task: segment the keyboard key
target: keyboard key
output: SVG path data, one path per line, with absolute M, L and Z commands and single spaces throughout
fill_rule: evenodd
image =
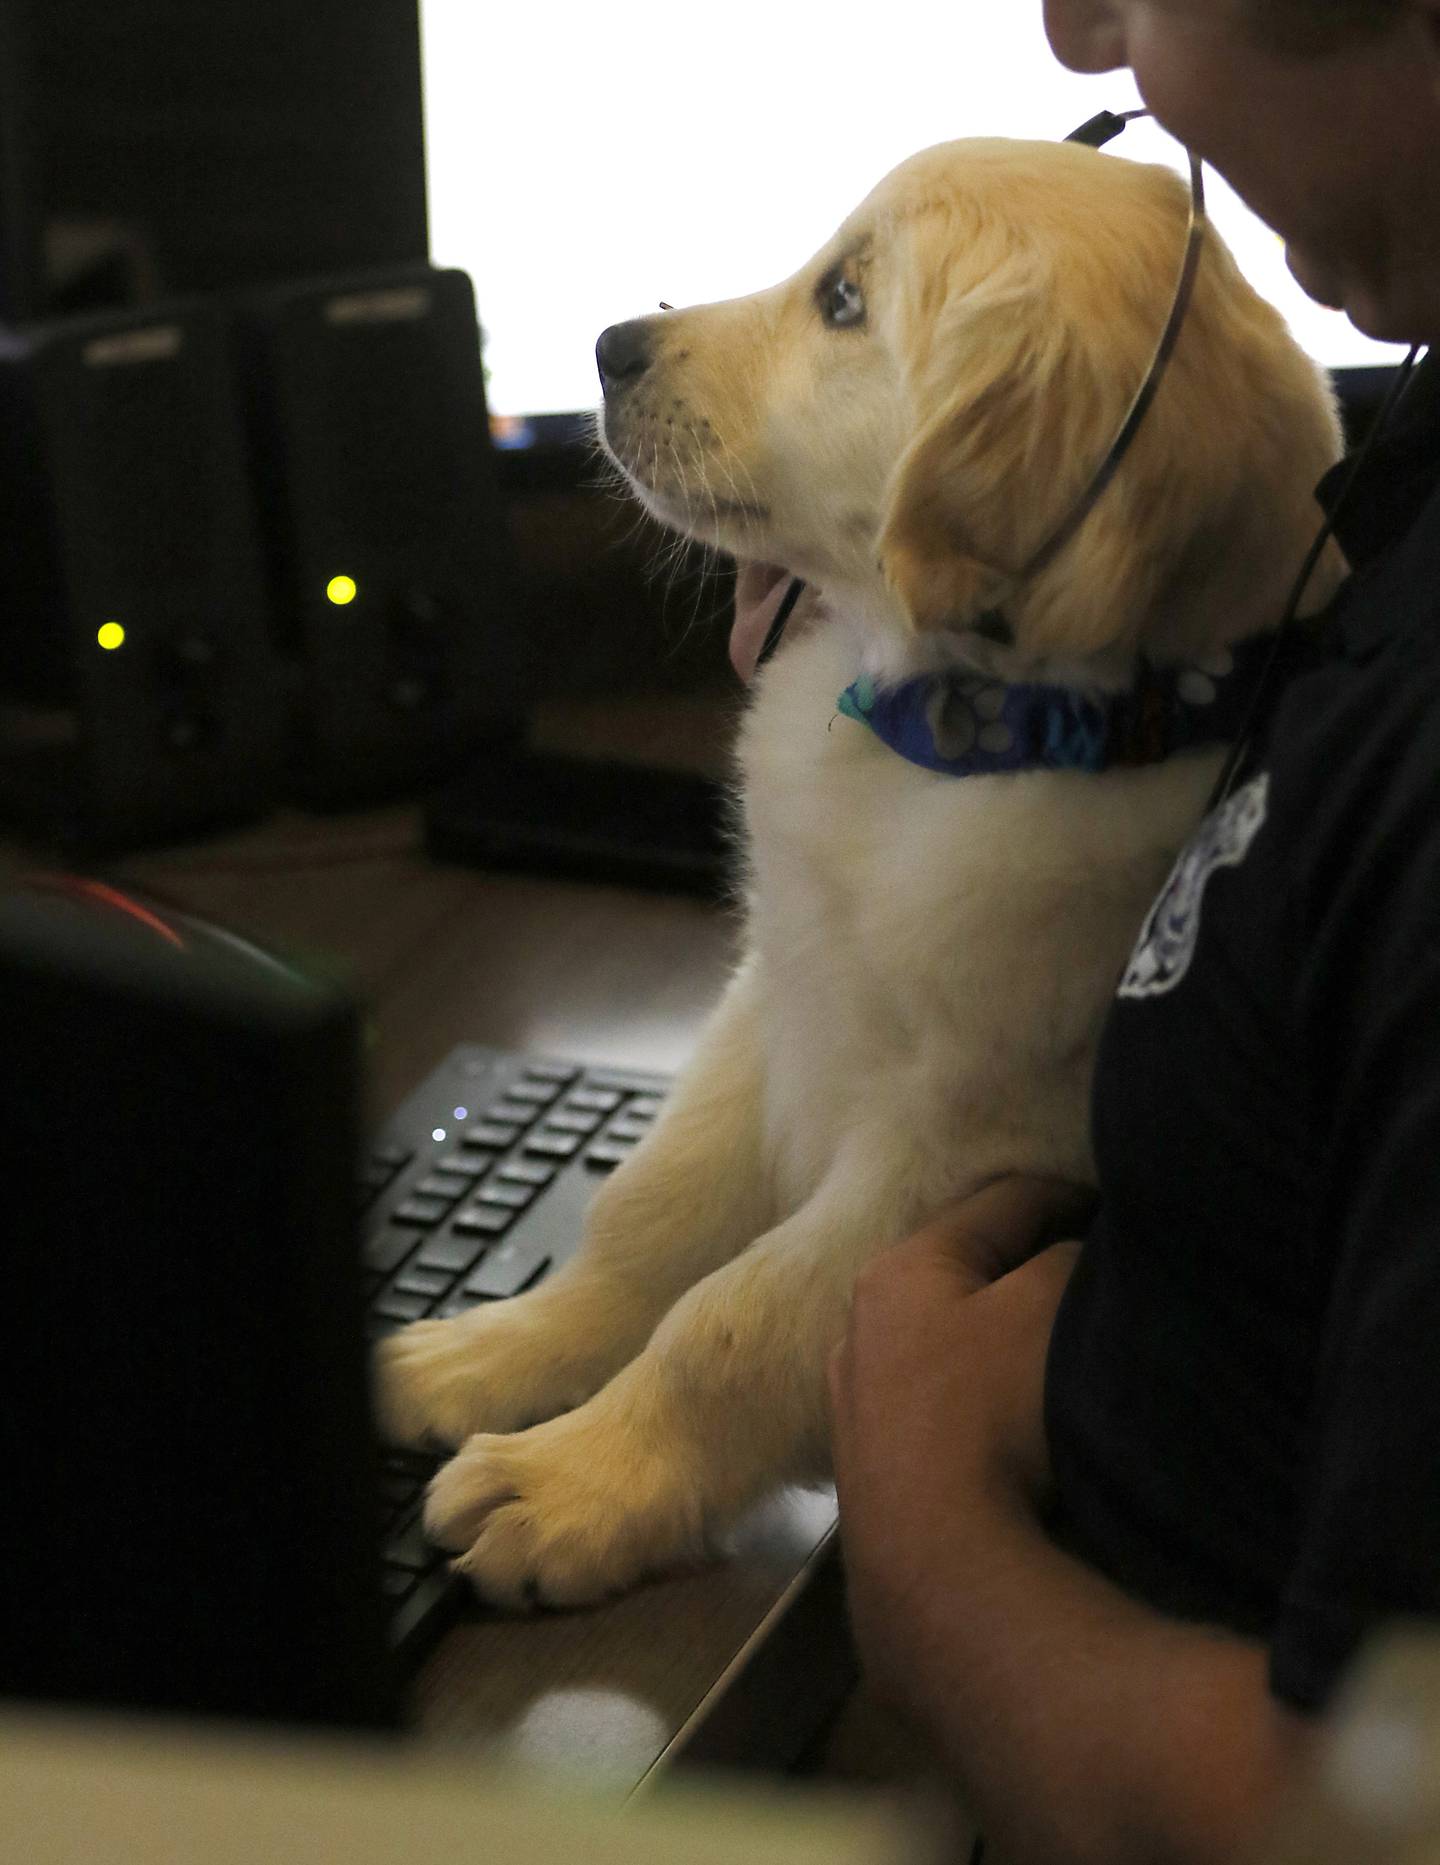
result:
M 371 1151 L 371 1159 L 389 1167 L 392 1174 L 410 1162 L 414 1155 L 412 1149 L 399 1142 L 377 1144 Z
M 580 1072 L 574 1065 L 541 1059 L 532 1059 L 525 1061 L 524 1070 L 527 1077 L 543 1081 L 551 1081 L 562 1084 L 573 1081 Z
M 538 1187 L 547 1184 L 555 1175 L 559 1165 L 544 1160 L 520 1158 L 506 1161 L 496 1169 L 495 1180 L 526 1184 Z
M 473 1236 L 462 1236 L 451 1233 L 429 1238 L 415 1256 L 414 1265 L 422 1269 L 448 1273 L 453 1276 L 471 1268 L 485 1246 L 482 1241 Z
M 425 1539 L 420 1517 L 417 1513 L 399 1533 L 386 1541 L 383 1552 L 386 1565 L 408 1568 L 418 1572 L 433 1564 L 439 1557 L 439 1552 Z
M 501 1181 L 497 1179 L 486 1183 L 478 1192 L 470 1209 L 480 1206 L 502 1206 L 514 1211 L 522 1210 L 531 1203 L 536 1193 L 536 1187 L 522 1183 Z
M 586 1135 L 595 1130 L 601 1123 L 603 1116 L 599 1111 L 580 1109 L 567 1106 L 555 1109 L 546 1116 L 546 1129 L 564 1131 Z
M 454 1219 L 451 1227 L 453 1232 L 460 1235 L 493 1237 L 508 1229 L 517 1214 L 513 1208 L 489 1205 L 468 1207 Z
M 645 1137 L 650 1129 L 650 1121 L 632 1119 L 628 1114 L 614 1121 L 608 1129 L 606 1137 L 618 1141 L 637 1142 Z
M 448 1202 L 433 1198 L 411 1196 L 393 1210 L 390 1218 L 391 1224 L 406 1224 L 428 1228 L 440 1222 L 446 1215 L 449 1209 Z
M 396 1293 L 392 1290 L 382 1294 L 371 1303 L 372 1314 L 384 1320 L 406 1323 L 422 1318 L 427 1312 L 431 1303 L 431 1298 L 417 1295 Z
M 616 1089 L 625 1094 L 642 1094 L 664 1096 L 671 1084 L 664 1076 L 640 1071 L 627 1071 L 597 1068 L 586 1070 L 583 1086 Z
M 423 1296 L 428 1304 L 447 1293 L 454 1279 L 454 1275 L 412 1265 L 397 1277 L 393 1285 L 395 1291 L 401 1294 Z
M 555 1081 L 529 1080 L 523 1078 L 510 1084 L 504 1092 L 508 1101 L 536 1106 L 548 1105 L 560 1094 L 561 1084 Z
M 643 1096 L 632 1101 L 626 1111 L 628 1117 L 639 1120 L 651 1121 L 659 1112 L 663 1103 L 659 1097 Z
M 481 1117 L 484 1122 L 499 1125 L 512 1125 L 517 1128 L 522 1128 L 535 1120 L 539 1111 L 535 1106 L 508 1100 L 500 1100 L 485 1109 Z
M 381 1468 L 386 1475 L 407 1476 L 414 1484 L 417 1497 L 421 1494 L 440 1465 L 440 1458 L 434 1453 L 392 1445 L 383 1447 L 381 1455 Z
M 484 1121 L 465 1128 L 460 1135 L 462 1145 L 496 1152 L 505 1150 L 513 1145 L 518 1136 L 519 1128 L 513 1125 Z
M 602 1139 L 591 1145 L 585 1152 L 585 1165 L 600 1170 L 611 1170 L 626 1159 L 634 1149 L 633 1143 Z
M 565 1099 L 563 1107 L 597 1111 L 603 1114 L 612 1111 L 620 1106 L 623 1096 L 614 1090 L 583 1087 L 573 1090 Z
M 542 1274 L 549 1262 L 549 1255 L 544 1243 L 525 1243 L 516 1238 L 492 1251 L 464 1285 L 465 1293 L 485 1299 L 503 1299 L 519 1293 Z
M 487 1171 L 487 1161 L 474 1155 L 450 1154 L 435 1161 L 435 1171 L 444 1173 L 462 1176 L 472 1180 Z
M 398 1268 L 415 1248 L 416 1238 L 414 1233 L 386 1227 L 372 1234 L 366 1241 L 363 1248 L 364 1262 L 370 1269 L 386 1275 Z
M 469 1177 L 451 1176 L 435 1170 L 413 1188 L 416 1194 L 441 1199 L 448 1203 L 453 1203 L 470 1189 Z
M 382 1502 L 391 1510 L 409 1512 L 415 1508 L 422 1485 L 412 1476 L 390 1471 L 382 1471 L 379 1485 Z
M 522 1146 L 526 1153 L 539 1154 L 560 1159 L 569 1158 L 582 1144 L 581 1136 L 569 1133 L 541 1130 L 527 1137 Z

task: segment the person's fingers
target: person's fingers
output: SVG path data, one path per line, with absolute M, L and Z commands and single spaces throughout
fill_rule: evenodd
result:
M 995 1179 L 978 1191 L 940 1208 L 901 1246 L 917 1254 L 948 1260 L 967 1273 L 989 1281 L 1001 1276 L 1054 1240 L 1082 1234 L 1093 1214 L 1097 1194 L 1090 1188 L 1057 1178 L 1017 1174 Z
M 848 1335 L 835 1344 L 828 1357 L 827 1368 L 827 1380 L 830 1408 L 832 1417 L 839 1408 L 846 1378 Z

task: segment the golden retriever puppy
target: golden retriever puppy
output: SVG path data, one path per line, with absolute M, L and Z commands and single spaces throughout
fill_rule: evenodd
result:
M 1073 145 L 982 140 L 927 150 L 895 170 L 791 280 L 753 297 L 637 320 L 602 337 L 603 441 L 646 506 L 673 527 L 741 557 L 789 566 L 810 588 L 790 635 L 754 680 L 739 743 L 747 902 L 743 960 L 653 1132 L 597 1195 L 577 1258 L 530 1294 L 400 1331 L 381 1352 L 381 1407 L 393 1433 L 460 1447 L 433 1483 L 425 1521 L 491 1599 L 577 1604 L 701 1555 L 748 1504 L 784 1482 L 822 1480 L 827 1470 L 826 1371 L 859 1267 L 942 1204 L 1010 1171 L 1090 1178 L 1086 1102 L 1097 1030 L 1148 906 L 1199 815 L 1223 754 L 1204 727 L 1100 757 L 1085 732 L 1147 680 L 1172 713 L 1204 715 L 1246 639 L 1273 627 L 1319 519 L 1312 486 L 1339 450 L 1336 418 L 1324 381 L 1210 236 L 1174 358 L 1131 452 L 1071 543 L 1038 575 L 1015 575 L 1077 500 L 1107 452 L 1164 326 L 1185 241 L 1186 191 L 1174 175 Z M 933 755 L 917 762 L 879 716 L 903 690 Z M 1042 741 L 1069 736 L 1071 757 L 1019 756 L 1040 693 Z M 1318 602 L 1344 571 L 1331 552 L 1311 585 Z

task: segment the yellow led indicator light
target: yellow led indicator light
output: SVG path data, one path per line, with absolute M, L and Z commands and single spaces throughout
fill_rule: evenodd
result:
M 97 644 L 104 650 L 111 651 L 120 648 L 124 643 L 126 636 L 124 627 L 116 621 L 109 621 L 102 625 L 97 632 Z
M 352 577 L 341 575 L 331 579 L 327 585 L 326 594 L 331 603 L 340 606 L 348 605 L 356 598 L 357 586 Z

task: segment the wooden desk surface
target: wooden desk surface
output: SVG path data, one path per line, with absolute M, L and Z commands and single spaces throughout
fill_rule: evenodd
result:
M 108 870 L 261 941 L 338 966 L 372 1008 L 379 1035 L 372 1057 L 372 1113 L 383 1117 L 461 1040 L 649 1069 L 674 1070 L 687 1056 L 733 958 L 734 921 L 723 910 L 681 897 L 433 865 L 421 852 L 416 812 L 397 809 L 332 819 L 287 815 L 222 839 L 111 863 Z M 789 1494 L 758 1510 L 736 1533 L 734 1559 L 699 1573 L 668 1579 L 588 1613 L 464 1621 L 438 1647 L 418 1681 L 420 1725 L 439 1741 L 503 1748 L 536 1762 L 578 1767 L 628 1793 L 657 1779 L 675 1759 L 774 1767 L 791 1762 L 838 1704 L 854 1673 L 843 1624 L 832 1496 Z

